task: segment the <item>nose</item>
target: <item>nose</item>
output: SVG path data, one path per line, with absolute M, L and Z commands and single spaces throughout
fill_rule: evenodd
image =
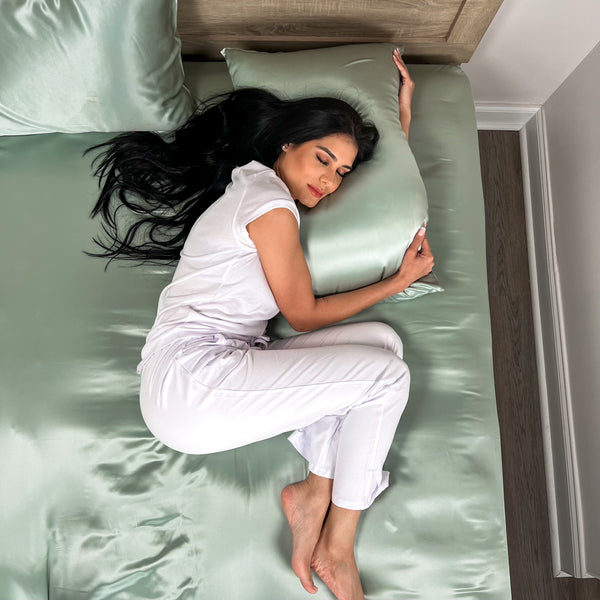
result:
M 322 188 L 322 189 L 325 193 L 329 193 L 331 192 L 333 187 L 334 187 L 333 180 L 329 173 L 325 172 L 321 174 L 320 181 Z

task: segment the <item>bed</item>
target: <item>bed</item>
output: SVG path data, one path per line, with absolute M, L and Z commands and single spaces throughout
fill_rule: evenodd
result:
M 3 336 L 0 367 L 2 479 L 0 502 L 0 598 L 8 600 L 193 599 L 260 600 L 306 598 L 289 565 L 290 537 L 278 501 L 281 487 L 305 476 L 305 464 L 283 435 L 236 450 L 205 456 L 184 455 L 166 448 L 149 434 L 139 413 L 137 364 L 145 336 L 154 319 L 158 295 L 172 274 L 172 268 L 155 266 L 110 268 L 83 253 L 98 227 L 88 216 L 98 190 L 83 150 L 110 137 L 108 132 L 0 136 L 0 196 L 3 202 L 0 313 Z M 409 3 L 376 2 L 377 9 L 394 15 L 383 28 L 357 27 L 353 14 L 362 4 L 349 2 L 349 16 L 333 37 L 327 24 L 335 18 L 333 2 L 323 24 L 314 27 L 314 18 L 277 20 L 283 3 L 243 3 L 236 12 L 226 4 L 179 2 L 179 20 L 187 87 L 196 98 L 233 88 L 224 61 L 213 61 L 216 49 L 227 45 L 259 50 L 292 50 L 361 41 L 401 41 L 410 62 L 411 72 L 416 83 L 410 143 L 427 191 L 430 221 L 428 232 L 436 257 L 435 271 L 445 290 L 406 302 L 378 304 L 353 320 L 380 320 L 393 326 L 401 335 L 412 376 L 411 398 L 385 466 L 393 484 L 362 517 L 355 550 L 367 599 L 507 600 L 510 593 L 504 514 L 500 446 L 493 381 L 485 256 L 484 216 L 474 108 L 468 79 L 455 63 L 468 59 L 500 3 L 467 2 L 425 3 L 430 13 Z M 322 585 L 316 598 L 334 598 Z

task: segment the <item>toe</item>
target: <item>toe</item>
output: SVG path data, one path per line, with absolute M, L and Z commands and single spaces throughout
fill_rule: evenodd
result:
M 302 585 L 306 591 L 312 594 L 316 593 L 318 588 L 316 587 L 312 578 L 311 570 L 309 566 L 304 564 L 299 564 L 293 560 L 292 567 L 294 572 L 300 580 Z
M 302 585 L 306 591 L 312 594 L 313 594 L 317 593 L 318 589 L 314 584 L 313 580 L 311 579 L 300 579 Z

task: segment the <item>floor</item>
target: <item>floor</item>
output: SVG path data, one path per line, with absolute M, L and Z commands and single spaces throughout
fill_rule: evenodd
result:
M 537 377 L 530 290 L 519 138 L 518 132 L 479 131 L 479 140 L 486 215 L 488 282 L 492 327 L 495 381 L 501 437 L 509 559 L 513 600 L 600 600 L 600 580 L 552 577 L 550 541 Z

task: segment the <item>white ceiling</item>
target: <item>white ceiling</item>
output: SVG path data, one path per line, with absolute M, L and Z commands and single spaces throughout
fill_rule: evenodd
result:
M 470 61 L 462 66 L 471 81 L 475 102 L 483 102 L 542 105 L 600 41 L 600 0 L 505 0 Z

